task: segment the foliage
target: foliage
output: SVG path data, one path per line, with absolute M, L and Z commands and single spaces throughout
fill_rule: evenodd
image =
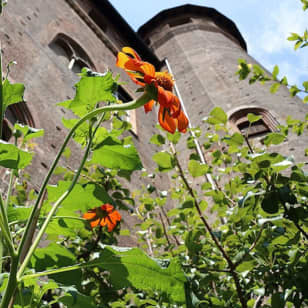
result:
M 124 105 L 115 98 L 117 80 L 109 71 L 103 74 L 82 70 L 74 99 L 58 104 L 73 112 L 75 118 L 62 120 L 69 132 L 38 193 L 31 190 L 31 178 L 23 169 L 31 164 L 33 154 L 28 142 L 43 135 L 44 131 L 17 124 L 14 128 L 14 144 L 0 141 L 0 165 L 11 173 L 7 193 L 0 195 L 1 261 L 0 290 L 2 297 L 0 307 L 60 307 L 58 303 L 65 307 L 152 307 L 303 307 L 308 305 L 307 281 L 308 271 L 307 253 L 308 227 L 308 177 L 301 164 L 277 151 L 292 134 L 299 136 L 307 134 L 308 115 L 304 121 L 288 118 L 285 126 L 280 126 L 279 131 L 268 134 L 261 141 L 229 131 L 227 114 L 220 108 L 214 108 L 205 120 L 203 127 L 193 128 L 190 135 L 162 132 L 148 138 L 158 151 L 151 157 L 157 166 L 155 173 L 148 173 L 142 166 L 138 152 L 127 133 L 131 124 L 119 119 L 116 113 L 139 107 L 157 98 L 157 88 L 151 84 L 144 87 L 142 97 Z M 278 79 L 279 69 L 277 65 L 270 76 L 259 67 L 240 60 L 238 76 L 251 82 L 271 83 L 270 89 L 274 94 L 282 84 L 288 86 L 292 97 L 301 92 L 307 93 L 308 82 L 304 82 L 302 89 L 288 85 L 286 77 Z M 121 229 L 121 224 L 115 222 L 116 227 L 109 230 L 98 223 L 96 228 L 91 228 L 89 222 L 82 218 L 83 213 L 108 203 L 121 213 L 124 221 L 132 214 L 138 222 L 128 230 Z M 8 105 L 22 100 L 24 88 L 22 84 L 13 84 L 1 77 L 1 121 Z M 78 169 L 73 171 L 69 166 L 57 166 L 60 156 L 69 157 L 70 151 L 67 144 L 71 136 L 83 151 Z M 138 239 L 139 248 L 117 246 L 119 237 L 133 235 Z M 130 178 L 137 173 L 143 177 L 145 185 L 133 191 L 128 190 Z M 290 40 L 295 40 L 297 48 L 306 46 L 306 33 L 302 36 L 293 33 Z M 161 191 L 155 179 L 156 175 L 166 176 L 171 183 Z M 247 114 L 250 125 L 260 120 L 260 115 Z M 56 185 L 47 184 L 53 173 L 59 177 Z M 204 157 L 195 151 L 197 141 L 202 145 Z M 307 1 L 301 0 L 306 10 Z

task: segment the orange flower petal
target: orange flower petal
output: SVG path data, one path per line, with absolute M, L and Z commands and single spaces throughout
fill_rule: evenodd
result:
M 105 205 L 104 203 L 101 207 L 101 209 L 105 211 L 109 214 L 113 211 L 114 207 L 111 205 L 107 203 Z
M 152 111 L 155 101 L 153 100 L 150 101 L 144 105 L 144 109 L 146 113 L 149 113 L 147 112 Z
M 118 52 L 116 63 L 117 66 L 123 69 L 125 68 L 125 65 L 131 58 L 126 55 L 126 54 L 122 52 Z
M 112 212 L 109 216 L 111 220 L 115 223 L 116 223 L 116 222 L 121 220 L 121 216 L 119 212 L 117 211 L 113 211 L 115 212 Z
M 90 222 L 91 227 L 93 228 L 99 225 L 100 221 L 99 217 L 98 219 L 91 221 Z
M 166 108 L 172 107 L 171 106 L 175 98 L 175 95 L 171 92 L 163 89 L 162 87 L 158 86 L 157 85 L 158 95 L 157 99 L 159 103 L 159 104 Z
M 164 109 L 166 109 L 162 106 L 160 106 L 158 117 L 159 122 L 162 128 L 173 134 L 176 130 L 177 120 L 169 116 L 168 112 L 166 111 L 164 115 Z
M 87 220 L 90 220 L 96 217 L 96 211 L 91 210 L 83 214 L 83 218 Z
M 133 49 L 130 47 L 123 47 L 122 50 L 123 52 L 132 56 L 136 59 L 140 61 L 141 61 L 141 59 L 137 52 Z
M 179 117 L 177 118 L 178 122 L 178 130 L 183 133 L 185 133 L 187 129 L 189 123 L 187 118 L 183 111 L 181 111 Z

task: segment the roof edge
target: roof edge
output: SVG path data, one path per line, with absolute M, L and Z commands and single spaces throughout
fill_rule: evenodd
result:
M 184 14 L 190 13 L 197 16 L 206 17 L 210 17 L 218 27 L 238 41 L 239 45 L 247 52 L 247 46 L 245 41 L 238 29 L 235 23 L 230 19 L 216 10 L 217 9 L 207 7 L 188 4 L 176 7 L 164 10 L 160 12 L 139 28 L 137 32 L 141 37 L 145 37 L 147 33 L 151 31 L 154 28 L 160 26 L 161 22 L 172 17 L 177 16 Z

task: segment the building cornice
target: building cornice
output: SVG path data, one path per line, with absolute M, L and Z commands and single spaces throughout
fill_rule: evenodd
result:
M 177 18 L 182 15 L 187 16 L 187 15 L 196 17 L 207 18 L 213 21 L 218 28 L 227 36 L 238 43 L 246 52 L 247 48 L 245 41 L 234 22 L 216 10 L 212 8 L 200 6 L 192 5 L 189 4 L 165 10 L 159 13 L 138 29 L 138 33 L 141 37 L 146 38 L 154 29 L 162 26 L 162 24 L 166 23 L 170 20 Z

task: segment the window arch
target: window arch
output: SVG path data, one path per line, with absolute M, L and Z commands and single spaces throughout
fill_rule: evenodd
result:
M 18 103 L 10 105 L 7 109 L 5 113 L 5 116 L 3 122 L 3 127 L 1 139 L 7 141 L 11 138 L 12 134 L 12 129 L 15 123 L 19 123 L 30 126 L 31 127 L 35 127 L 35 123 L 33 118 L 29 109 L 24 101 Z
M 256 107 L 250 107 L 248 108 L 241 109 L 231 114 L 229 118 L 229 122 L 232 128 L 236 130 L 241 132 L 243 136 L 247 137 L 249 139 L 255 138 L 262 137 L 271 132 L 277 131 L 277 128 L 279 124 L 278 122 L 270 112 L 265 109 Z M 261 117 L 257 122 L 250 123 L 247 116 L 250 113 Z
M 67 68 L 75 73 L 79 73 L 84 66 L 90 69 L 95 70 L 95 66 L 88 55 L 84 50 L 78 43 L 68 36 L 60 32 L 49 45 L 50 47 L 58 57 L 63 59 L 66 62 Z

